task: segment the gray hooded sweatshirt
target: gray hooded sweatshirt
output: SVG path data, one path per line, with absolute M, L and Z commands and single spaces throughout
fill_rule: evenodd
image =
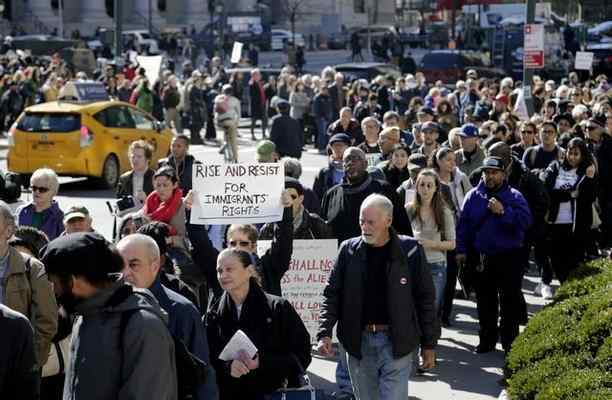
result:
M 79 316 L 74 324 L 70 355 L 70 363 L 66 375 L 63 400 L 177 400 L 177 384 L 174 343 L 166 325 L 167 318 L 152 294 L 145 290 L 134 290 L 140 293 L 130 295 L 114 307 L 108 305 L 109 300 L 114 293 L 126 284 L 121 278 L 109 288 L 103 289 L 77 306 L 76 311 Z M 137 310 L 132 313 L 127 320 L 121 347 L 120 329 L 121 314 L 130 310 Z

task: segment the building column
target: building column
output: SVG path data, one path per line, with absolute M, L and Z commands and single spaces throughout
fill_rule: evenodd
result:
M 169 25 L 184 25 L 187 23 L 188 15 L 186 5 L 187 0 L 174 0 L 166 2 L 166 10 L 165 14 L 166 20 Z
M 189 26 L 194 25 L 198 31 L 202 29 L 205 25 L 210 24 L 210 15 L 208 11 L 207 1 L 203 0 L 187 0 L 186 11 L 187 18 L 185 23 L 189 25 Z

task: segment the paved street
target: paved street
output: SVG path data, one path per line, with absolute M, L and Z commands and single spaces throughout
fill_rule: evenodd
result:
M 451 329 L 444 329 L 438 348 L 438 365 L 433 373 L 413 378 L 410 382 L 410 399 L 450 399 L 465 400 L 496 399 L 502 389 L 498 382 L 502 376 L 503 354 L 499 345 L 496 352 L 483 355 L 474 355 L 473 350 L 478 343 L 475 302 L 458 299 L 455 303 L 455 323 Z M 95 229 L 110 238 L 112 234 L 113 222 L 105 202 L 115 199 L 112 191 L 92 189 L 88 181 L 82 179 L 62 178 L 60 192 L 56 198 L 64 210 L 73 205 L 84 205 L 89 209 L 93 217 Z M 309 369 L 315 386 L 331 392 L 337 389 L 335 382 L 335 360 L 324 359 L 315 356 Z M 303 170 L 303 182 L 311 186 L 316 173 L 326 162 L 324 157 L 311 149 L 302 156 Z M 193 146 L 191 151 L 199 160 L 213 162 L 222 162 L 222 156 L 218 154 L 218 147 L 206 146 Z M 241 128 L 240 151 L 240 161 L 254 160 L 254 143 L 249 140 L 251 134 L 246 130 Z M 528 278 L 525 282 L 526 292 L 531 314 L 542 305 L 542 299 L 531 296 L 531 290 L 536 286 L 535 278 Z M 0 169 L 6 170 L 6 150 L 3 146 L 0 152 Z M 30 193 L 23 193 L 22 200 L 29 201 Z

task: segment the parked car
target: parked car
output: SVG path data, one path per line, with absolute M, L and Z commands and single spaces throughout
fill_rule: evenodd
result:
M 133 40 L 135 45 L 143 52 L 147 52 L 150 54 L 159 54 L 160 51 L 158 41 L 146 30 L 129 30 L 127 31 L 123 31 L 122 34 L 123 41 L 127 44 L 128 42 Z
M 283 50 L 288 44 L 293 43 L 293 35 L 291 31 L 280 29 L 271 29 L 271 49 L 274 51 Z M 295 42 L 297 46 L 305 46 L 305 42 L 303 37 L 301 34 L 296 32 L 295 35 Z
M 482 54 L 475 52 L 465 52 L 457 50 L 435 50 L 424 55 L 419 66 L 418 70 L 424 73 L 427 81 L 432 82 L 440 80 L 445 84 L 455 84 L 457 80 L 464 79 L 468 69 L 475 69 L 480 77 L 491 78 L 500 78 L 504 76 L 504 72 L 500 69 L 487 67 L 484 62 Z
M 371 62 L 357 62 L 355 63 L 349 63 L 336 65 L 334 68 L 337 72 L 341 72 L 345 77 L 346 81 L 351 82 L 357 79 L 365 79 L 369 82 L 377 76 L 380 75 L 391 75 L 396 79 L 401 76 L 401 72 L 396 65 L 383 63 Z

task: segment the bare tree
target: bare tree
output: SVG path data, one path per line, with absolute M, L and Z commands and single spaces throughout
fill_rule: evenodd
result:
M 286 16 L 290 22 L 291 26 L 292 37 L 292 41 L 294 45 L 296 44 L 295 37 L 295 25 L 298 18 L 304 14 L 304 6 L 307 0 L 282 0 L 281 3 L 283 11 Z

